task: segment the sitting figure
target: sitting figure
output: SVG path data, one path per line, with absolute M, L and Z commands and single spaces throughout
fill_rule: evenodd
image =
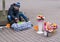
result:
M 28 18 L 25 16 L 23 12 L 19 12 L 20 4 L 18 1 L 17 3 L 13 3 L 10 7 L 8 11 L 8 13 L 7 18 L 9 23 L 11 24 L 16 21 L 15 20 L 16 18 L 20 19 L 18 20 L 21 21 L 21 17 L 23 17 L 26 22 L 28 22 Z

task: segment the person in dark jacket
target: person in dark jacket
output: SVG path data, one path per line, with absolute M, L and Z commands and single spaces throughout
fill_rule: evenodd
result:
M 20 20 L 21 22 L 21 18 L 22 16 L 27 23 L 28 21 L 28 20 L 26 16 L 21 12 L 19 12 L 20 4 L 18 1 L 17 3 L 13 3 L 10 7 L 8 11 L 8 16 L 7 17 L 9 22 L 12 22 L 13 21 L 14 23 L 16 18 Z

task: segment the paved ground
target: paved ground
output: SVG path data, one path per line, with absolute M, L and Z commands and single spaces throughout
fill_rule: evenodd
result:
M 59 35 L 59 33 L 56 34 L 51 36 L 52 37 L 45 37 L 42 35 L 37 34 L 33 29 L 31 29 L 23 31 L 17 32 L 10 29 L 5 29 L 1 31 L 0 32 L 0 42 L 60 42 L 59 38 L 60 40 L 60 37 L 58 37 Z
M 45 0 L 40 0 L 40 1 L 37 1 L 35 0 L 35 3 L 37 2 L 40 2 L 39 5 L 37 5 L 38 3 L 36 4 L 34 6 L 37 6 L 33 8 L 33 5 L 32 6 L 29 6 L 29 9 L 28 8 L 25 9 L 23 8 L 22 11 L 24 11 L 26 13 L 26 16 L 28 16 L 32 22 L 35 25 L 37 24 L 36 17 L 37 15 L 42 14 L 47 18 L 45 19 L 46 21 L 55 22 L 58 24 L 58 29 L 57 29 L 57 32 L 52 35 L 52 36 L 49 37 L 44 37 L 43 35 L 40 35 L 35 32 L 33 29 L 25 30 L 25 31 L 16 32 L 10 29 L 4 29 L 4 30 L 0 30 L 0 42 L 60 42 L 60 26 L 59 25 L 60 25 L 60 0 L 50 0 L 49 2 L 48 0 L 45 1 Z M 31 1 L 30 1 L 31 2 Z M 34 3 L 34 2 L 33 3 Z M 30 8 L 31 7 L 31 8 Z

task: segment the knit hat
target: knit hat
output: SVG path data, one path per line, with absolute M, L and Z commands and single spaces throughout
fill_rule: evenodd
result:
M 18 2 L 16 3 L 15 4 L 16 7 L 20 7 L 20 3 Z

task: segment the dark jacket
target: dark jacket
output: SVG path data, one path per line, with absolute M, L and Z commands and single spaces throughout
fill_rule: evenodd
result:
M 14 7 L 15 4 L 12 4 L 9 9 L 8 11 L 8 15 L 9 15 L 13 18 L 17 17 L 19 12 L 19 10 L 15 10 Z

